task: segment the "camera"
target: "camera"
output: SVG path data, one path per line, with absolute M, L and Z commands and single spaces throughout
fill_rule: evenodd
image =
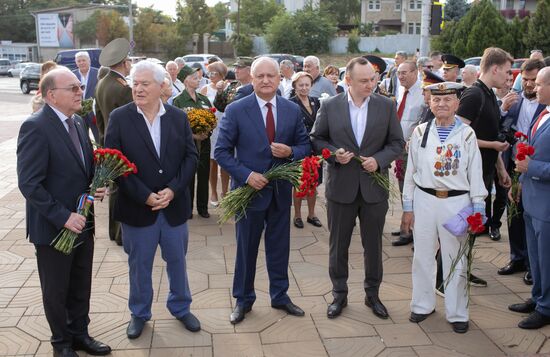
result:
M 501 129 L 497 137 L 497 140 L 501 142 L 507 142 L 512 146 L 516 143 L 518 139 L 515 136 L 517 130 L 515 126 L 505 127 Z

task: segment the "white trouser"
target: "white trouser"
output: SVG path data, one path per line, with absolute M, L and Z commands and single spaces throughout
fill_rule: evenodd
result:
M 447 279 L 452 261 L 457 256 L 461 243 L 464 244 L 466 236 L 457 237 L 453 235 L 444 228 L 443 224 L 465 207 L 470 204 L 469 194 L 446 198 L 438 198 L 416 188 L 414 194 L 413 204 L 414 218 L 414 255 L 412 267 L 412 276 L 413 288 L 411 306 L 411 311 L 420 314 L 428 314 L 436 308 L 436 296 L 435 291 L 437 263 L 435 258 L 438 246 L 438 237 L 440 242 L 443 270 L 443 278 Z M 445 288 L 445 303 L 446 317 L 449 322 L 468 321 L 469 317 L 468 310 L 468 300 L 466 286 L 466 260 L 464 257 L 457 265 L 454 273 Z

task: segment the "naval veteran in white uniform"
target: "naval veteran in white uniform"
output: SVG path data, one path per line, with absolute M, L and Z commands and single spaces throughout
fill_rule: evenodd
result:
M 475 133 L 471 127 L 461 122 L 455 115 L 459 104 L 458 93 L 464 86 L 453 82 L 444 82 L 426 87 L 431 93 L 430 107 L 435 116 L 432 121 L 419 125 L 412 134 L 403 191 L 403 209 L 402 228 L 408 229 L 413 225 L 414 243 L 414 255 L 412 268 L 413 294 L 411 304 L 411 322 L 419 322 L 425 319 L 434 311 L 436 304 L 435 286 L 436 280 L 436 262 L 434 258 L 438 248 L 438 237 L 440 242 L 443 262 L 443 277 L 448 276 L 452 259 L 457 256 L 460 245 L 466 238 L 466 233 L 462 236 L 455 236 L 442 226 L 467 206 L 472 205 L 474 212 L 485 213 L 484 200 L 487 194 L 482 177 L 482 163 Z M 456 270 L 445 289 L 445 303 L 446 317 L 455 332 L 462 333 L 467 332 L 469 318 L 468 309 L 467 282 L 465 276 L 466 258 L 457 264 Z

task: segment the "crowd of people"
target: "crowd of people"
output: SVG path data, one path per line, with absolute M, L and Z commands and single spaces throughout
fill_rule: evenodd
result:
M 128 55 L 130 45 L 126 39 L 115 39 L 104 48 L 99 59 L 102 69 L 91 68 L 86 51 L 75 54 L 76 71 L 45 63 L 38 93 L 33 100 L 33 114 L 21 127 L 17 147 L 19 187 L 27 201 L 27 233 L 36 250 L 45 313 L 52 332 L 53 356 L 77 356 L 75 349 L 94 355 L 110 354 L 111 348 L 88 335 L 94 224 L 75 212 L 75 199 L 88 188 L 93 176 L 93 151 L 89 130 L 97 144 L 122 151 L 138 168 L 138 173 L 125 177 L 96 192 L 96 199 L 109 198 L 109 238 L 123 247 L 128 256 L 130 320 L 127 329 L 128 338 L 137 339 L 152 316 L 152 270 L 156 247 L 160 246 L 169 279 L 168 310 L 188 331 L 199 331 L 202 325 L 190 310 L 192 298 L 186 270 L 188 224 L 195 211 L 203 219 L 211 219 L 209 209 L 217 206 L 230 189 L 248 185 L 259 191 L 236 226 L 237 251 L 232 292 L 236 302 L 229 319 L 232 324 L 241 323 L 256 302 L 254 283 L 260 239 L 264 236 L 271 306 L 298 317 L 306 313 L 289 298 L 290 224 L 303 229 L 302 204 L 288 181 L 270 181 L 263 175 L 269 168 L 329 150 L 324 176 L 320 171 L 320 181 L 324 181 L 329 235 L 329 269 L 333 300 L 327 307 L 327 318 L 337 318 L 348 304 L 348 252 L 357 217 L 364 254 L 364 302 L 378 318 L 387 319 L 390 314 L 378 295 L 383 278 L 382 239 L 390 192 L 376 182 L 373 173 L 396 176 L 402 199 L 403 212 L 400 228 L 393 231 L 395 247 L 413 243 L 411 321 L 418 324 L 435 311 L 437 293 L 445 298 L 445 317 L 456 333 L 468 332 L 468 285 L 487 286 L 487 281 L 466 272 L 467 257 L 452 262 L 467 239 L 467 227 L 450 227 L 449 222 L 464 221 L 464 215 L 478 213 L 486 218 L 484 234 L 499 241 L 502 217 L 507 205 L 516 204 L 519 212 L 507 220 L 511 262 L 497 271 L 503 275 L 522 272 L 525 284 L 532 284 L 532 295 L 527 301 L 509 306 L 509 310 L 530 314 L 518 323 L 520 328 L 535 329 L 550 324 L 550 267 L 544 257 L 550 250 L 545 241 L 549 228 L 550 136 L 550 72 L 538 50 L 521 67 L 518 90 L 513 90 L 512 57 L 500 48 L 487 48 L 478 69 L 454 55 L 435 52 L 426 57 L 410 56 L 399 50 L 390 69 L 382 58 L 371 55 L 354 58 L 347 63 L 343 81 L 337 66 L 322 68 L 318 57 L 306 56 L 302 71 L 296 71 L 292 62 L 263 58 L 238 57 L 231 72 L 223 62 L 212 60 L 207 67 L 186 65 L 181 57 L 162 66 L 146 61 L 132 65 Z M 193 133 L 185 112 L 190 108 L 214 109 L 218 124 L 210 133 Z M 79 234 L 79 245 L 67 256 L 50 245 L 62 227 Z M 517 132 L 524 133 L 535 152 L 520 161 L 517 157 Z M 307 198 L 307 223 L 321 228 L 314 195 Z M 94 98 L 93 112 L 83 118 L 76 115 L 86 98 Z M 515 173 L 521 173 L 519 194 L 510 189 Z

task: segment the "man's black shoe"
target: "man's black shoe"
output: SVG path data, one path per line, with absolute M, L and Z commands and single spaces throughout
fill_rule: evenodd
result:
M 233 311 L 230 316 L 230 320 L 231 324 L 236 324 L 240 322 L 245 319 L 245 314 L 251 311 L 252 307 L 250 306 L 245 307 L 240 305 L 236 305 Z
M 526 285 L 533 285 L 533 283 L 532 276 L 530 271 L 527 271 L 524 275 L 523 280 Z
M 72 348 L 68 347 L 63 347 L 65 348 L 59 349 L 54 348 L 53 351 L 53 356 L 56 357 L 79 357 L 79 356 Z
M 412 234 L 409 236 L 405 236 L 401 235 L 397 240 L 392 241 L 392 246 L 402 246 L 407 245 L 413 242 L 413 236 Z
M 485 280 L 478 277 L 472 274 L 470 274 L 469 282 L 471 286 L 482 287 L 487 287 L 487 283 Z
M 197 332 L 201 330 L 201 327 L 200 322 L 191 312 L 188 313 L 182 317 L 178 318 L 179 322 L 180 320 L 186 329 L 192 332 Z
M 518 327 L 524 329 L 538 329 L 546 325 L 550 325 L 550 316 L 544 315 L 535 310 L 526 318 L 519 322 Z
M 347 298 L 339 302 L 335 300 L 328 306 L 327 311 L 327 317 L 330 318 L 334 318 L 340 315 L 342 311 L 347 305 Z
M 468 330 L 469 326 L 469 322 L 468 321 L 464 321 L 462 322 L 451 322 L 453 330 L 455 333 L 466 333 Z
M 303 229 L 304 228 L 304 224 L 302 219 L 300 218 L 295 218 L 293 222 L 294 226 L 297 228 Z
M 383 319 L 387 319 L 389 316 L 387 310 L 380 300 L 378 296 L 367 296 L 365 299 L 365 306 L 370 307 L 374 314 L 378 317 Z
M 397 237 L 401 235 L 401 231 L 393 231 L 395 232 L 391 232 L 391 236 L 395 236 Z
M 206 212 L 201 212 L 197 213 L 200 214 L 198 215 L 204 218 L 210 218 L 210 214 L 209 213 L 205 211 Z
M 286 311 L 289 315 L 298 316 L 304 316 L 305 312 L 299 307 L 290 301 L 289 303 L 282 305 L 272 305 L 273 308 L 282 310 Z
M 508 306 L 508 309 L 514 312 L 523 313 L 531 313 L 535 311 L 536 303 L 530 298 L 525 301 L 526 302 L 513 304 Z
M 409 319 L 409 321 L 415 323 L 419 323 L 423 321 L 436 311 L 435 310 L 435 308 L 433 311 L 427 314 L 420 314 L 412 312 L 411 313 Z
M 103 356 L 111 353 L 111 348 L 107 345 L 89 336 L 85 336 L 76 338 L 78 337 L 73 338 L 73 350 L 81 350 L 86 352 L 87 354 L 95 356 Z
M 522 272 L 526 271 L 526 268 L 524 263 L 523 262 L 515 261 L 510 261 L 507 265 L 498 270 L 497 273 L 500 275 L 510 275 L 518 272 Z
M 491 240 L 495 241 L 499 241 L 501 238 L 501 236 L 499 228 L 495 228 L 491 227 L 489 230 L 489 236 Z
M 145 325 L 146 321 L 138 317 L 134 316 L 132 316 L 127 328 L 127 337 L 130 339 L 134 339 L 138 338 L 141 334 Z
M 311 217 L 307 217 L 307 221 L 310 225 L 311 224 L 316 227 L 322 227 L 322 224 L 318 218 L 319 217 L 315 217 L 309 218 Z

